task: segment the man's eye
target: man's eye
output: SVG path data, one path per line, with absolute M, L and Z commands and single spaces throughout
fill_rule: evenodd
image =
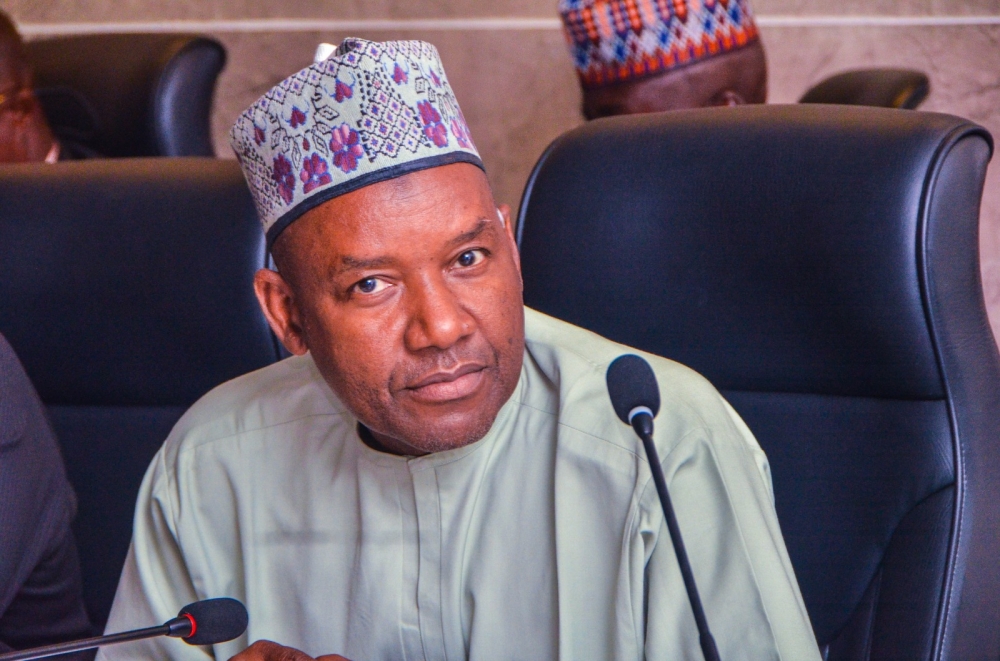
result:
M 356 283 L 353 288 L 359 293 L 364 294 L 372 294 L 383 290 L 388 286 L 386 282 L 378 278 L 370 277 L 372 278 L 366 278 Z
M 456 261 L 457 264 L 462 267 L 469 267 L 479 263 L 485 258 L 482 250 L 470 250 L 461 254 Z

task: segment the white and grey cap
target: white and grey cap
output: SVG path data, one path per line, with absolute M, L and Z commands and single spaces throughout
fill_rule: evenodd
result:
M 484 168 L 434 45 L 420 41 L 373 42 L 349 37 L 327 57 L 321 46 L 318 61 L 276 85 L 242 114 L 231 130 L 231 144 L 245 174 L 270 247 L 282 230 L 307 211 L 324 202 L 367 185 L 423 169 L 462 161 Z

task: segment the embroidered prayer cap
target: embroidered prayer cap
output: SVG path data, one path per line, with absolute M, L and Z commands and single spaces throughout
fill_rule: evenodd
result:
M 565 33 L 583 88 L 591 88 L 648 77 L 734 50 L 753 43 L 760 38 L 747 0 L 559 0 L 559 10 L 563 21 Z
M 300 216 L 323 202 L 368 185 L 423 169 L 464 161 L 484 169 L 435 47 L 423 41 L 392 41 L 380 43 L 351 38 L 344 40 L 332 55 L 302 70 L 275 86 L 242 114 L 231 130 L 231 144 L 248 182 L 270 248 L 279 233 Z

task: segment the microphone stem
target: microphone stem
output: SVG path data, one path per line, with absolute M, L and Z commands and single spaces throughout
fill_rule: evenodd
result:
M 633 421 L 636 430 L 642 441 L 646 451 L 655 486 L 657 491 L 675 553 L 692 609 L 699 635 L 701 648 L 706 661 L 720 661 L 716 645 L 709 628 L 675 514 L 652 436 L 652 418 L 649 417 L 648 429 L 638 420 Z M 635 418 L 647 417 L 643 415 Z
M 103 636 L 99 636 L 72 642 L 60 643 L 37 648 L 0 654 L 0 661 L 26 661 L 81 651 L 111 644 L 134 641 L 169 634 L 170 628 L 167 624 L 153 627 Z

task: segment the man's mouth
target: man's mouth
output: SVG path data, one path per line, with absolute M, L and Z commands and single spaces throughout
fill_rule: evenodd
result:
M 485 366 L 478 363 L 467 363 L 459 366 L 452 370 L 435 372 L 424 377 L 405 389 L 416 400 L 427 403 L 439 403 L 461 399 L 474 393 L 480 386 L 484 378 Z

